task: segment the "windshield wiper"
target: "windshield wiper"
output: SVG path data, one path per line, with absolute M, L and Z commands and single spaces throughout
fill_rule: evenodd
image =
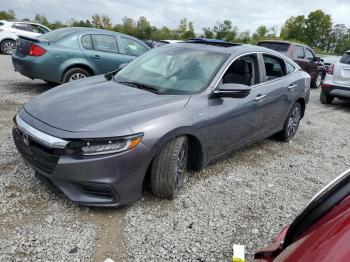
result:
M 136 82 L 128 81 L 121 81 L 119 82 L 118 80 L 118 84 L 119 83 L 130 86 L 138 88 L 144 90 L 149 91 L 156 94 L 160 94 L 159 89 L 153 86 Z

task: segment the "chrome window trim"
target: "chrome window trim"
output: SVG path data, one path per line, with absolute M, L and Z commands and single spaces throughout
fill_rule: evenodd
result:
M 41 131 L 36 129 L 25 122 L 17 115 L 16 116 L 15 120 L 17 126 L 20 130 L 28 135 L 35 140 L 51 148 L 65 148 L 65 146 L 70 142 L 47 134 Z
M 292 60 L 290 60 L 294 63 L 291 63 L 288 61 L 283 57 L 281 55 L 268 52 L 264 51 L 251 51 L 253 52 L 249 52 L 241 54 L 233 59 L 226 67 L 224 71 L 221 74 L 219 78 L 212 89 L 212 91 L 216 91 L 217 88 L 222 78 L 232 64 L 234 62 L 238 59 L 243 56 L 249 55 L 253 55 L 253 54 L 257 55 L 261 54 L 261 55 L 265 54 L 275 56 L 283 60 L 285 64 L 286 63 L 289 63 L 295 67 L 294 71 L 282 77 L 275 79 L 263 82 L 251 86 L 249 87 L 254 88 L 262 85 L 265 84 L 281 80 L 286 78 L 290 76 L 300 70 L 300 67 Z M 295 66 L 296 64 L 297 66 L 297 67 Z

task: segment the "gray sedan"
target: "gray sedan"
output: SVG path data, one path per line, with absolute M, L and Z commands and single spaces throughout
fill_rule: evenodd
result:
M 65 193 L 71 200 L 87 205 L 110 206 L 123 206 L 141 198 L 143 185 L 148 184 L 155 196 L 173 199 L 177 194 L 182 185 L 186 169 L 199 170 L 224 154 L 260 139 L 275 135 L 283 141 L 289 141 L 296 133 L 309 99 L 310 85 L 310 76 L 289 58 L 272 50 L 254 46 L 195 40 L 174 45 L 165 45 L 144 54 L 119 71 L 61 85 L 38 96 L 25 105 L 16 116 L 13 136 L 17 148 L 23 157 L 36 171 L 38 175 L 46 178 Z

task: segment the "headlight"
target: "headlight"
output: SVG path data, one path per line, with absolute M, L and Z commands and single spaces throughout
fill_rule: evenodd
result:
M 121 138 L 99 139 L 87 139 L 79 143 L 79 147 L 83 155 L 95 155 L 115 153 L 125 151 L 133 148 L 139 144 L 142 138 L 143 134 L 139 134 L 135 135 Z M 74 142 L 75 146 L 76 149 L 78 145 Z

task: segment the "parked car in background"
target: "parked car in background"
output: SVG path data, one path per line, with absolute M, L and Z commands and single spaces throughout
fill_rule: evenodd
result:
M 145 43 L 131 36 L 110 31 L 90 28 L 79 28 L 69 27 L 55 30 L 35 38 L 24 37 L 20 36 L 17 43 L 17 47 L 12 56 L 12 59 L 15 70 L 32 79 L 41 79 L 48 82 L 59 83 L 63 83 L 76 80 L 94 75 L 101 74 L 118 69 L 121 64 L 127 63 L 151 49 Z
M 302 261 L 311 261 L 326 262 L 331 261 L 344 262 L 348 262 L 350 257 L 350 249 L 349 245 L 350 237 L 350 169 L 329 184 L 314 197 L 312 199 L 304 209 L 289 226 L 281 230 L 274 241 L 270 246 L 255 253 L 255 261 L 264 261 L 268 262 L 273 261 L 287 262 Z
M 350 49 L 341 57 L 339 61 L 334 64 L 330 65 L 327 70 L 326 76 L 322 85 L 321 90 L 320 97 L 320 101 L 325 104 L 330 104 L 336 98 L 344 100 L 350 100 Z
M 19 35 L 30 37 L 36 37 L 51 31 L 50 29 L 40 24 L 36 23 L 20 21 L 12 21 L 0 20 L 0 51 L 4 54 L 10 55 L 15 49 L 16 45 L 16 41 Z
M 173 199 L 180 190 L 187 168 L 199 170 L 228 152 L 253 142 L 276 134 L 283 141 L 289 141 L 296 134 L 309 99 L 311 77 L 289 58 L 275 51 L 256 46 L 214 42 L 192 41 L 187 43 L 171 44 L 155 48 L 135 60 L 119 71 L 65 84 L 50 90 L 34 98 L 16 115 L 13 136 L 18 150 L 26 161 L 41 175 L 48 178 L 72 200 L 87 205 L 122 206 L 141 198 L 143 185 L 149 182 L 152 191 L 155 196 Z
M 153 48 L 161 46 L 165 44 L 167 43 L 165 43 L 160 41 L 150 40 L 142 40 L 151 48 Z
M 316 56 L 313 50 L 309 46 L 301 44 L 286 41 L 272 40 L 267 40 L 263 41 L 259 41 L 258 45 L 278 51 L 289 57 L 294 61 L 305 71 L 310 74 L 311 78 L 311 88 L 318 88 L 321 86 L 323 78 L 324 78 L 326 69 L 325 65 L 321 62 L 321 58 Z
M 326 71 L 330 65 L 333 64 L 337 63 L 339 61 L 340 57 L 338 56 L 334 56 L 326 55 L 328 56 L 323 56 L 322 55 L 321 60 L 324 64 L 326 68 Z

